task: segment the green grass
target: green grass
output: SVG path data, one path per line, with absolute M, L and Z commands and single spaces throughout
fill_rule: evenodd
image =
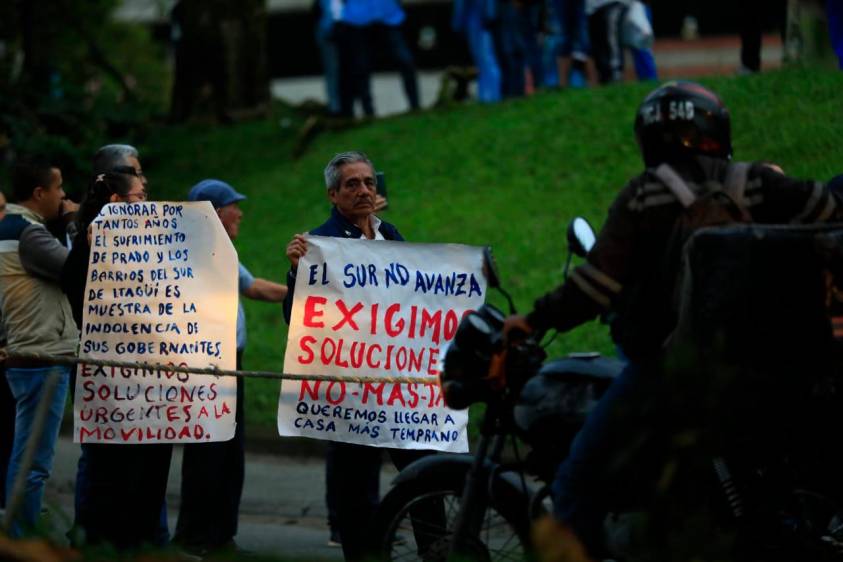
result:
M 156 199 L 182 199 L 191 185 L 206 176 L 225 179 L 250 198 L 242 204 L 245 216 L 236 245 L 243 263 L 257 276 L 282 281 L 289 265 L 283 251 L 292 234 L 320 225 L 330 211 L 320 173 L 335 151 L 363 149 L 387 176 L 391 206 L 383 218 L 396 224 L 408 240 L 419 242 L 452 242 L 493 246 L 505 287 L 512 293 L 520 310 L 527 311 L 533 300 L 559 283 L 566 251 L 565 229 L 572 216 L 583 215 L 599 228 L 610 202 L 626 180 L 643 169 L 631 129 L 636 106 L 655 85 L 647 83 L 578 91 L 548 92 L 492 106 L 469 105 L 385 119 L 343 131 L 326 132 L 317 137 L 300 160 L 290 157 L 303 117 L 281 108 L 272 119 L 226 127 L 199 125 L 158 130 L 141 149 Z M 736 159 L 778 162 L 790 175 L 826 179 L 839 172 L 843 161 L 842 72 L 793 68 L 749 77 L 712 79 L 703 82 L 719 92 L 732 112 Z M 246 368 L 282 370 L 286 331 L 279 306 L 247 301 L 249 339 Z M 279 384 L 267 381 L 248 381 L 246 418 L 252 427 L 274 427 Z M 556 339 L 550 354 L 587 350 L 612 351 L 606 327 L 594 322 Z M 490 301 L 503 307 L 503 299 L 492 293 Z

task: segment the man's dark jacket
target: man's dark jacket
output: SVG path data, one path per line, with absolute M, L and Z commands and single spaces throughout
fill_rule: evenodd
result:
M 308 233 L 312 235 L 356 239 L 360 239 L 363 235 L 362 230 L 348 221 L 337 209 L 333 206 L 330 216 L 326 222 Z M 296 277 L 296 269 L 291 267 L 287 275 L 288 292 L 284 302 L 284 313 L 285 321 L 289 324 L 293 302 Z M 395 226 L 382 220 L 378 230 L 386 240 L 403 241 L 404 239 Z

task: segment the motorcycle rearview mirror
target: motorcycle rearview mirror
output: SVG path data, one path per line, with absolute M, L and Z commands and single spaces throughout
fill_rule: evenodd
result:
M 567 234 L 568 252 L 566 261 L 563 272 L 563 278 L 567 279 L 569 269 L 572 257 L 575 254 L 581 257 L 585 257 L 594 245 L 596 241 L 596 236 L 593 229 L 586 219 L 578 216 L 573 219 L 568 225 Z
M 486 278 L 488 286 L 496 289 L 500 288 L 500 282 L 495 259 L 490 246 L 485 246 L 483 252 L 483 273 Z
M 568 226 L 567 235 L 567 240 L 570 251 L 580 257 L 585 257 L 594 245 L 596 241 L 596 236 L 593 229 L 587 220 L 582 217 L 575 217 Z
M 483 273 L 487 281 L 488 287 L 496 289 L 506 298 L 510 309 L 510 314 L 515 314 L 515 309 L 513 301 L 508 292 L 501 287 L 500 280 L 495 259 L 492 250 L 491 246 L 485 246 L 483 252 Z

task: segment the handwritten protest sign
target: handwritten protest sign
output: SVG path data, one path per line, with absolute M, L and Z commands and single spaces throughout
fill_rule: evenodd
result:
M 466 436 L 467 412 L 450 410 L 444 404 L 438 382 L 445 349 L 465 312 L 478 308 L 484 302 L 486 283 L 482 273 L 482 249 L 459 245 L 402 243 L 387 241 L 366 241 L 312 236 L 308 238 L 308 252 L 299 262 L 284 368 L 285 373 L 349 376 L 430 376 L 431 384 L 359 383 L 308 381 L 285 381 L 282 386 L 278 415 L 279 434 L 287 436 L 302 436 L 376 446 L 461 452 L 469 450 Z
M 151 202 L 107 204 L 93 223 L 79 356 L 84 358 L 232 369 L 236 368 L 237 255 L 209 202 L 181 203 Z M 150 369 L 126 369 L 80 364 L 77 372 L 74 406 L 74 441 L 90 443 L 180 443 L 222 441 L 232 438 L 235 430 L 236 382 L 233 378 L 179 373 Z

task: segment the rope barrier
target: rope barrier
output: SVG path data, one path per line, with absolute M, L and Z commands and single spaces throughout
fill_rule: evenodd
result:
M 382 382 L 408 384 L 438 384 L 438 378 L 431 376 L 421 377 L 399 376 L 351 376 L 290 374 L 268 371 L 225 370 L 214 367 L 201 368 L 155 363 L 106 360 L 34 353 L 9 353 L 4 349 L 0 349 L 0 361 L 11 359 L 16 359 L 62 365 L 76 365 L 81 364 L 102 367 L 113 367 L 151 372 L 159 371 L 206 375 L 279 380 L 286 380 L 367 383 L 378 383 Z
M 163 372 L 171 373 L 175 372 L 191 374 L 282 380 L 317 381 L 363 383 L 389 383 L 439 385 L 438 377 L 380 376 L 349 376 L 288 374 L 270 371 L 224 370 L 216 367 L 201 368 L 155 363 L 107 360 L 37 353 L 14 353 L 0 347 L 0 363 L 9 360 L 35 361 L 43 363 L 61 365 L 89 365 L 99 367 L 111 367 L 144 371 L 148 373 Z M 35 452 L 49 408 L 50 397 L 58 381 L 57 377 L 50 377 L 46 384 L 46 389 L 38 406 L 30 437 L 25 448 L 23 460 L 4 514 L 0 521 L 0 529 L 8 533 L 20 507 L 24 493 L 25 481 L 33 461 Z

